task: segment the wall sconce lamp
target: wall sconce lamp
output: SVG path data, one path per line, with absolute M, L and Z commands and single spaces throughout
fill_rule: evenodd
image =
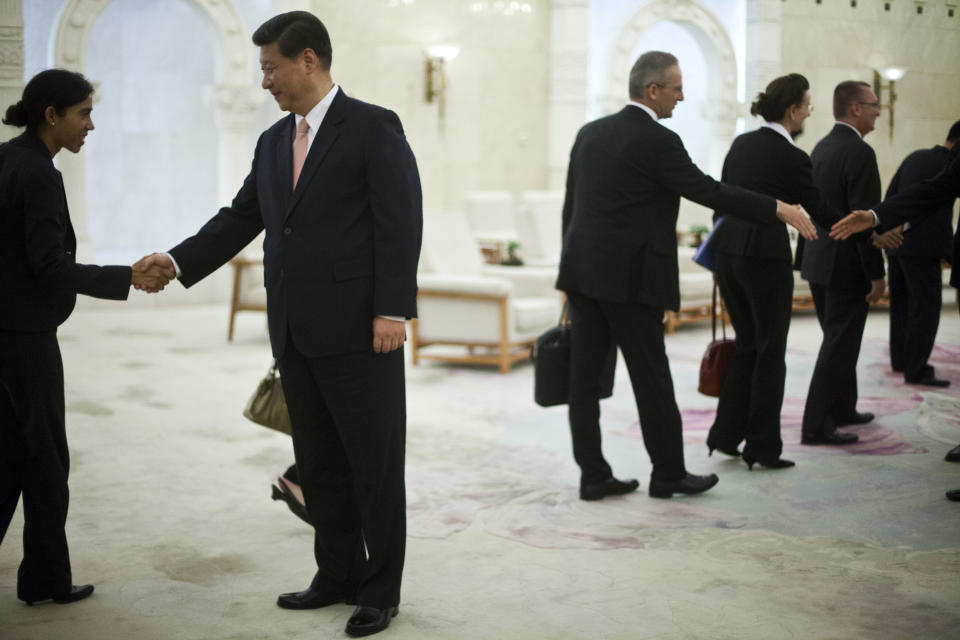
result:
M 874 69 L 874 78 L 873 85 L 874 91 L 878 98 L 880 109 L 889 109 L 889 137 L 892 142 L 894 132 L 894 109 L 897 95 L 895 89 L 895 83 L 901 79 L 906 73 L 906 69 L 902 67 L 888 67 L 878 71 Z M 884 88 L 888 88 L 888 101 L 884 104 L 881 93 Z M 887 81 L 887 86 L 882 83 L 883 79 Z
M 438 108 L 439 128 L 443 130 L 445 114 L 445 101 L 446 85 L 445 64 L 455 59 L 459 52 L 459 46 L 451 44 L 441 44 L 427 47 L 425 63 L 425 91 L 424 98 L 427 103 L 437 102 Z

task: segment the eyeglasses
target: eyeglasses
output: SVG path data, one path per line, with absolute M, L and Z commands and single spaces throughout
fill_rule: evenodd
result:
M 661 89 L 665 89 L 669 88 L 677 92 L 682 92 L 682 85 L 678 85 L 674 87 L 670 87 L 666 85 L 654 82 L 647 84 L 647 87 L 651 86 L 655 86 Z
M 879 102 L 866 102 L 858 101 L 857 104 L 869 106 L 879 109 L 881 107 L 880 106 Z

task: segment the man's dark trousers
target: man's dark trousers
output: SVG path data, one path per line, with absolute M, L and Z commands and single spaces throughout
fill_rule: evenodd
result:
M 804 411 L 802 429 L 804 436 L 816 438 L 833 432 L 839 422 L 845 421 L 856 414 L 857 393 L 856 363 L 858 359 L 869 305 L 865 299 L 869 289 L 861 288 L 850 289 L 809 283 L 818 319 L 824 335 L 810 385 Z
M 681 418 L 675 399 L 673 385 L 663 339 L 663 309 L 635 303 L 617 303 L 599 300 L 571 292 L 568 296 L 571 315 L 571 338 L 569 414 L 575 459 L 581 469 L 581 485 L 601 482 L 611 477 L 611 470 L 601 453 L 601 434 L 599 424 L 599 405 L 601 372 L 607 360 L 611 341 L 618 345 L 628 368 L 637 406 L 644 442 L 653 464 L 652 478 L 671 482 L 685 477 Z
M 914 380 L 931 375 L 933 371 L 928 362 L 937 334 L 942 303 L 942 275 L 940 261 L 938 257 L 888 255 L 890 308 L 890 357 L 892 369 L 902 371 L 906 380 Z
M 315 527 L 315 553 L 318 569 L 313 586 L 341 587 L 348 593 L 359 593 L 357 604 L 384 609 L 398 605 L 406 536 L 404 466 L 405 420 L 404 353 L 403 348 L 381 355 L 371 350 L 320 357 L 305 357 L 289 337 L 283 354 L 278 361 L 284 392 L 291 418 L 294 453 L 309 516 Z

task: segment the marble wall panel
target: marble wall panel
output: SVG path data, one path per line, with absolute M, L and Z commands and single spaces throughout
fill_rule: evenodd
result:
M 908 69 L 906 76 L 896 83 L 895 128 L 893 141 L 889 136 L 889 112 L 884 110 L 877 122 L 877 129 L 866 139 L 876 150 L 884 188 L 904 157 L 913 150 L 942 142 L 950 125 L 960 117 L 960 68 L 955 62 L 960 59 L 960 16 L 947 17 L 947 3 L 942 0 L 923 2 L 924 14 L 916 14 L 917 3 L 893 0 L 890 11 L 884 11 L 883 2 L 861 0 L 854 9 L 849 2 L 825 2 L 821 4 L 789 0 L 782 3 L 782 50 L 783 70 L 803 72 L 811 81 L 815 114 L 810 119 L 806 134 L 798 143 L 808 151 L 832 124 L 831 104 L 833 87 L 844 79 L 857 79 L 872 82 L 873 70 L 888 66 L 902 66 Z M 880 100 L 887 102 L 889 93 L 884 89 Z

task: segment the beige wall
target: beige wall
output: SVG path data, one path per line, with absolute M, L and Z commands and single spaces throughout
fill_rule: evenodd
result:
M 957 2 L 940 0 L 912 1 L 890 0 L 890 11 L 884 11 L 882 0 L 859 0 L 853 9 L 848 0 L 825 0 L 819 5 L 812 1 L 788 0 L 782 3 L 782 65 L 784 73 L 798 71 L 810 79 L 815 112 L 808 121 L 807 132 L 797 143 L 808 151 L 832 126 L 832 90 L 838 82 L 849 79 L 872 81 L 874 67 L 902 66 L 908 69 L 906 76 L 896 84 L 895 128 L 893 141 L 889 137 L 889 112 L 884 110 L 877 122 L 877 129 L 866 138 L 876 151 L 884 190 L 904 157 L 913 150 L 942 143 L 951 124 L 960 117 L 960 14 L 948 18 L 948 4 L 957 7 Z M 916 13 L 917 4 L 925 7 L 922 16 Z M 886 104 L 889 93 L 884 89 L 881 99 Z
M 349 95 L 392 108 L 400 115 L 420 168 L 426 207 L 460 207 L 464 192 L 475 189 L 535 189 L 547 186 L 548 76 L 550 7 L 547 0 L 532 1 L 532 13 L 510 16 L 471 14 L 468 3 L 439 0 L 423 0 L 407 5 L 399 1 L 394 8 L 382 0 L 313 0 L 311 9 L 328 25 L 333 45 L 333 77 Z M 448 90 L 445 131 L 440 133 L 437 105 L 424 102 L 424 49 L 430 44 L 455 43 L 460 46 L 459 56 L 447 66 Z

